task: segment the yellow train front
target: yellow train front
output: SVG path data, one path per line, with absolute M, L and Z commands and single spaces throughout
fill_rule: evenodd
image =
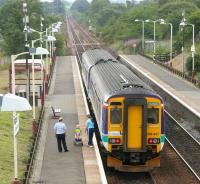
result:
M 162 98 L 158 95 L 129 69 L 110 55 L 107 51 L 100 49 L 86 50 L 82 56 L 82 77 L 95 115 L 101 138 L 101 140 L 105 154 L 108 167 L 114 167 L 116 170 L 134 172 L 140 172 L 147 171 L 160 166 L 160 153 L 163 147 L 165 135 L 164 134 L 164 110 Z
M 113 167 L 117 170 L 123 171 L 136 172 L 150 171 L 155 167 L 160 167 L 160 152 L 164 144 L 164 133 L 163 110 L 163 103 L 161 99 L 157 97 L 153 96 L 144 96 L 142 99 L 141 95 L 137 97 L 134 96 L 130 97 L 122 96 L 124 97 L 113 97 L 108 100 L 107 108 L 104 107 L 105 114 L 108 114 L 108 119 L 107 136 L 102 140 L 108 143 L 107 146 L 107 167 Z

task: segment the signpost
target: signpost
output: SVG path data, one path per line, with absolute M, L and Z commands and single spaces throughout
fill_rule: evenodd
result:
M 19 114 L 15 114 L 13 118 L 14 120 L 14 128 L 13 126 L 14 130 L 13 129 L 14 132 L 14 136 L 18 136 L 17 135 L 19 131 Z

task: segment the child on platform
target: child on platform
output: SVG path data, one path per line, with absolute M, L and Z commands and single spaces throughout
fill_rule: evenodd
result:
M 75 130 L 74 129 L 75 135 L 75 142 L 74 140 L 75 145 L 82 145 L 81 131 L 80 126 L 81 125 L 77 124 Z

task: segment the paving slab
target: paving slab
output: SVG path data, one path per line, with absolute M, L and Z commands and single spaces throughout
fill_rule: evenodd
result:
M 104 181 L 106 181 L 105 174 L 100 173 L 99 164 L 99 159 L 97 162 L 96 149 L 87 147 L 87 136 L 84 130 L 85 130 L 87 117 L 86 107 L 84 103 L 84 98 L 82 91 L 76 60 L 74 56 L 69 56 L 67 57 L 58 57 L 56 63 L 51 83 L 49 94 L 46 99 L 45 106 L 46 111 L 44 121 L 42 128 L 42 134 L 40 139 L 39 148 L 36 161 L 34 165 L 32 182 L 41 182 L 51 184 L 85 184 L 93 184 L 108 183 L 106 182 L 102 182 L 102 176 Z M 59 153 L 57 150 L 57 144 L 53 128 L 54 125 L 57 120 L 51 118 L 52 113 L 51 106 L 61 109 L 61 114 L 67 127 L 67 135 L 66 140 L 68 148 L 70 151 L 66 153 L 65 152 Z M 74 132 L 75 126 L 79 123 L 82 129 L 83 147 L 78 147 L 73 145 L 74 137 Z
M 57 144 L 54 132 L 53 126 L 57 120 L 49 118 L 48 123 L 45 147 L 41 172 L 41 176 L 40 180 L 46 183 L 51 184 L 62 184 L 66 183 L 81 184 L 85 184 L 85 177 L 84 164 L 81 147 L 77 147 L 73 145 L 74 137 L 74 130 L 76 125 L 79 121 L 76 106 L 76 101 L 74 85 L 73 76 L 72 63 L 75 60 L 71 57 L 58 57 L 57 59 L 55 68 L 56 74 L 54 81 L 54 85 L 52 93 L 48 95 L 46 103 L 50 106 L 57 107 L 61 108 L 61 115 L 63 118 L 63 120 L 67 127 L 67 133 L 66 140 L 69 152 L 65 152 L 59 153 L 57 149 Z

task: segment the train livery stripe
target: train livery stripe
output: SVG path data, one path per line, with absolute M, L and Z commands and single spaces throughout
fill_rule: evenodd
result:
M 102 138 L 101 136 L 102 140 L 102 142 L 105 148 L 108 149 L 108 135 L 106 134 L 102 134 Z
M 164 146 L 165 138 L 165 134 L 161 134 L 161 151 L 163 147 Z
M 102 137 L 102 141 L 104 142 L 108 142 L 108 135 L 107 134 L 103 134 Z

